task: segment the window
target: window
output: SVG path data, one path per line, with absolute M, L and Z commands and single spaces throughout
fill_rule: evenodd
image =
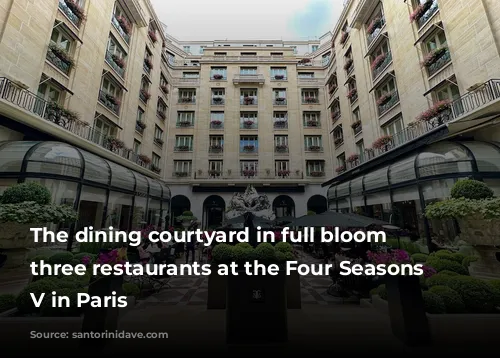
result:
M 220 121 L 222 125 L 224 122 L 224 112 L 220 112 L 214 111 L 210 113 L 210 118 L 211 122 L 218 121 Z
M 167 107 L 166 105 L 160 97 L 158 98 L 157 107 L 157 113 L 161 115 L 163 120 L 164 119 L 166 119 L 162 116 L 164 116 L 166 117 Z
M 304 136 L 305 150 L 308 151 L 318 151 L 322 149 L 322 137 L 320 136 Z
M 193 145 L 193 136 L 176 136 L 175 147 L 176 145 L 176 150 L 192 151 Z
M 126 57 L 126 53 L 112 36 L 111 35 L 108 39 L 107 51 L 112 55 L 114 55 L 121 59 L 125 59 Z
M 189 54 L 191 52 L 190 47 L 191 46 L 183 46 L 183 48 L 184 52 L 185 52 Z
M 342 167 L 346 165 L 346 160 L 345 153 L 340 154 L 342 155 L 337 156 L 337 165 L 338 167 Z
M 240 152 L 245 153 L 247 152 L 254 153 L 258 151 L 258 137 L 256 136 L 241 136 L 240 139 Z
M 343 133 L 342 124 L 339 124 L 338 126 L 334 128 L 333 133 L 334 141 L 336 145 L 341 145 L 339 144 L 343 143 Z
M 240 75 L 256 75 L 257 73 L 257 67 L 241 67 L 240 70 Z
M 108 78 L 104 77 L 102 83 L 102 85 L 101 90 L 107 94 L 108 94 L 114 97 L 117 97 L 119 92 L 118 86 L 116 85 L 111 81 Z
M 240 92 L 240 103 L 243 104 L 249 105 L 253 104 L 253 105 L 257 104 L 257 89 L 241 89 Z
M 312 72 L 298 72 L 298 78 L 314 78 L 314 73 Z
M 62 91 L 57 87 L 53 85 L 50 81 L 46 81 L 46 82 L 41 83 L 38 88 L 38 96 L 46 100 L 47 101 L 56 103 L 60 103 L 60 102 L 62 98 Z
M 160 168 L 162 167 L 160 165 L 161 161 L 161 157 L 155 153 L 152 153 L 152 163 L 155 167 Z
M 312 45 L 312 52 L 313 52 L 317 51 L 319 46 L 317 45 Z
M 195 103 L 196 95 L 196 90 L 194 89 L 179 89 L 179 102 L 186 103 Z
M 318 90 L 302 90 L 302 103 L 317 103 L 319 102 L 318 97 Z
M 286 135 L 277 135 L 275 136 L 274 137 L 274 143 L 276 148 L 280 147 L 280 146 L 284 148 L 285 150 L 282 151 L 288 151 L 288 136 Z
M 330 53 L 328 53 L 323 55 L 322 56 L 322 64 L 325 65 L 329 62 L 330 58 Z
M 195 117 L 195 112 L 191 111 L 179 111 L 177 115 L 177 126 L 192 126 L 194 125 Z
M 227 52 L 214 52 L 214 55 L 217 56 L 226 56 L 227 54 Z
M 258 117 L 257 112 L 240 112 L 240 128 L 245 129 L 257 129 L 258 127 Z
M 219 175 L 223 173 L 223 162 L 222 160 L 218 160 L 216 161 L 209 161 L 209 167 L 208 169 L 212 174 Z
M 211 79 L 227 79 L 227 68 L 225 67 L 211 67 L 211 71 L 210 75 Z
M 223 147 L 224 141 L 223 136 L 213 135 L 209 137 L 209 143 L 210 147 Z
M 258 172 L 258 161 L 240 161 L 240 175 L 243 176 L 253 176 L 257 174 Z
M 72 42 L 71 37 L 67 35 L 58 27 L 59 28 L 54 28 L 51 35 L 51 43 L 55 45 L 69 53 L 71 50 L 71 46 Z
M 461 97 L 460 96 L 459 88 L 454 84 L 449 83 L 435 90 L 435 99 L 438 101 L 444 101 L 446 100 L 453 101 Z
M 356 122 L 361 121 L 360 110 L 358 106 L 353 112 L 353 122 Z
M 287 79 L 287 68 L 285 67 L 271 67 L 271 77 L 272 79 L 281 80 Z
M 241 54 L 239 55 L 244 56 L 255 56 L 258 54 L 255 52 L 241 52 Z M 253 45 L 252 46 L 253 48 Z
M 162 141 L 163 137 L 163 131 L 159 126 L 155 125 L 155 129 L 154 136 L 155 139 L 161 139 Z
M 283 56 L 283 52 L 271 52 L 270 55 L 273 56 L 279 57 Z
M 447 41 L 446 36 L 444 31 L 441 30 L 435 33 L 425 40 L 425 48 L 427 53 L 431 52 L 434 50 L 439 49 L 437 48 L 447 47 Z
M 395 79 L 391 77 L 390 79 L 378 88 L 377 87 L 376 93 L 376 97 L 379 98 L 386 94 L 391 94 L 396 91 L 396 84 Z
M 280 161 L 275 161 L 275 174 L 276 176 L 281 175 L 278 173 L 290 171 L 290 168 L 289 161 L 285 160 L 278 160 Z
M 136 121 L 141 122 L 144 120 L 144 116 L 145 112 L 142 108 L 138 107 L 137 116 Z
M 364 152 L 365 151 L 364 142 L 362 139 L 361 141 L 357 142 L 356 145 L 356 152 L 359 154 L 360 158 L 363 158 Z
M 287 116 L 287 112 L 273 112 L 273 125 L 275 129 L 280 129 L 282 130 L 288 128 Z
M 146 67 L 150 70 L 152 69 L 152 65 L 151 67 L 152 61 L 152 57 L 153 57 L 152 53 L 147 46 L 146 46 L 144 58 L 144 62 Z
M 198 78 L 200 77 L 199 72 L 183 72 L 183 78 Z
M 304 112 L 303 114 L 303 118 L 304 126 L 309 127 L 318 127 L 320 124 L 320 112 Z
M 199 50 L 199 54 L 203 54 L 204 52 L 204 50 L 205 46 L 200 46 Z
M 137 140 L 134 139 L 133 146 L 133 148 L 132 149 L 135 154 L 138 155 L 140 154 L 141 142 Z
M 394 135 L 402 131 L 404 127 L 403 124 L 403 119 L 400 117 L 388 124 L 382 127 L 383 133 L 386 135 Z
M 316 176 L 316 175 L 324 173 L 325 164 L 324 161 L 307 161 L 306 164 L 306 172 L 307 176 Z
M 286 104 L 286 97 L 287 99 L 286 89 L 279 89 L 275 88 L 274 90 L 273 88 L 273 93 L 275 104 Z
M 389 42 L 388 41 L 384 41 L 373 53 L 371 57 L 372 62 L 375 58 L 376 58 L 382 55 L 384 55 L 390 52 L 389 46 Z
M 293 48 L 293 53 L 295 54 L 299 53 L 297 51 L 297 46 L 291 46 L 292 50 Z
M 174 172 L 177 173 L 186 173 L 189 175 L 191 174 L 192 162 L 190 161 L 181 161 L 178 160 L 174 161 Z
M 107 138 L 110 137 L 116 137 L 117 131 L 116 126 L 111 122 L 106 119 L 97 118 L 94 123 L 94 131 L 93 129 L 94 137 L 94 142 L 101 145 L 104 145 Z
M 166 87 L 168 86 L 168 82 L 166 78 L 162 73 L 160 76 L 160 87 Z

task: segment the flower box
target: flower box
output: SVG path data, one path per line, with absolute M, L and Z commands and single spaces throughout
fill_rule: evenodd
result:
M 147 156 L 143 154 L 140 154 L 138 157 L 139 160 L 145 164 L 149 164 L 151 161 L 151 159 Z
M 211 77 L 214 78 L 212 79 L 219 80 L 223 79 L 223 75 L 219 74 L 215 74 Z
M 150 167 L 151 171 L 152 171 L 157 174 L 160 174 L 161 170 L 161 168 L 153 164 L 152 163 Z
M 376 69 L 381 66 L 381 65 L 384 61 L 386 59 L 387 55 L 385 53 L 378 56 L 372 61 L 371 66 L 370 66 L 372 71 Z
M 244 97 L 244 102 L 246 105 L 253 104 L 254 100 L 254 98 L 252 97 Z
M 183 103 L 191 103 L 193 102 L 193 98 L 189 97 L 184 97 L 179 100 Z
M 392 94 L 386 93 L 388 94 L 383 94 L 382 96 L 377 99 L 377 106 L 383 106 L 389 102 L 392 98 Z
M 248 121 L 244 121 L 243 124 L 245 127 L 250 127 L 254 125 L 254 121 L 246 120 Z
M 315 120 L 310 120 L 306 122 L 307 126 L 310 127 L 318 127 L 319 125 L 319 121 Z
M 425 56 L 423 61 L 421 63 L 421 67 L 429 67 L 435 63 L 443 56 L 447 53 L 448 49 L 447 47 L 442 47 L 434 50 L 430 52 Z
M 180 146 L 176 146 L 175 149 L 177 151 L 189 151 L 190 149 L 190 147 L 186 145 L 182 145 Z
M 348 32 L 342 31 L 340 42 L 342 45 L 346 43 L 345 42 L 347 41 L 348 36 Z
M 245 145 L 243 148 L 244 151 L 253 151 L 255 150 L 255 146 L 253 145 Z
M 144 63 L 150 70 L 153 69 L 153 65 L 151 60 L 149 58 L 145 58 L 144 61 Z
M 222 121 L 218 120 L 214 120 L 210 122 L 212 127 L 220 127 L 222 125 Z
M 141 89 L 140 93 L 141 95 L 146 101 L 150 99 L 151 95 L 150 93 L 143 89 Z
M 304 102 L 309 103 L 317 103 L 318 101 L 319 100 L 315 97 L 305 97 L 304 100 Z
M 125 145 L 124 142 L 117 138 L 113 137 L 107 137 L 106 139 L 106 143 L 108 148 L 113 151 L 114 150 L 124 148 Z
M 190 174 L 187 172 L 174 172 L 174 175 L 177 177 L 186 177 Z
M 417 6 L 410 16 L 410 22 L 418 21 L 432 6 L 433 2 L 433 0 L 428 0 L 423 4 L 421 4 Z
M 139 120 L 137 121 L 136 122 L 136 126 L 142 129 L 143 131 L 147 126 L 147 125 L 144 121 L 140 120 Z
M 278 127 L 282 128 L 287 126 L 287 121 L 285 120 L 276 120 L 274 123 L 274 127 Z
M 392 136 L 388 135 L 384 135 L 376 140 L 373 144 L 373 148 L 377 149 L 381 149 L 385 147 L 387 150 L 387 146 L 392 143 Z
M 118 100 L 115 96 L 108 94 L 105 95 L 106 100 L 112 104 L 113 105 L 117 106 L 121 103 L 119 99 Z
M 282 170 L 278 171 L 278 176 L 283 177 L 289 176 L 290 175 L 290 171 L 288 170 Z
M 355 98 L 357 94 L 357 89 L 353 88 L 355 89 L 352 89 L 348 92 L 347 97 L 348 99 L 353 100 L 353 98 Z
M 358 161 L 360 156 L 358 156 L 360 155 L 356 153 L 351 155 L 347 158 L 347 162 L 352 163 Z
M 75 15 L 81 20 L 85 20 L 85 16 L 84 11 L 80 5 L 74 0 L 64 0 L 64 1 L 66 5 L 71 11 L 74 15 Z
M 288 146 L 286 145 L 276 145 L 275 148 L 277 152 L 286 152 L 288 150 Z
M 445 101 L 440 101 L 435 103 L 432 107 L 427 110 L 423 112 L 417 117 L 417 121 L 429 121 L 437 117 L 442 113 L 446 111 L 449 111 L 451 107 L 451 101 L 447 100 L 443 100 Z
M 324 176 L 324 172 L 322 171 L 312 171 L 314 172 L 310 172 L 310 176 L 313 177 L 322 177 Z
M 218 104 L 223 102 L 223 98 L 221 97 L 213 97 L 212 99 L 214 103 L 218 103 Z
M 208 173 L 210 176 L 220 176 L 222 173 L 222 171 L 216 170 L 209 170 Z
M 149 36 L 154 43 L 156 43 L 158 39 L 155 31 L 153 30 L 149 30 L 148 33 Z
M 180 121 L 179 120 L 178 125 L 182 127 L 187 127 L 192 126 L 192 122 L 190 121 Z
M 122 30 L 128 35 L 132 34 L 131 33 L 131 27 L 128 21 L 122 16 L 118 16 L 116 19 Z
M 356 121 L 351 124 L 351 128 L 355 130 L 356 129 L 362 125 L 362 124 L 361 120 L 358 120 Z
M 170 93 L 169 92 L 168 86 L 166 85 L 161 85 L 160 87 L 162 91 L 166 94 Z
M 74 61 L 73 59 L 68 52 L 60 47 L 53 43 L 49 44 L 49 49 L 55 57 L 56 57 L 61 61 L 70 67 L 74 67 Z
M 373 19 L 370 24 L 367 28 L 366 32 L 371 35 L 372 34 L 374 33 L 376 29 L 381 27 L 382 25 L 382 20 L 379 16 L 378 18 Z
M 163 145 L 164 143 L 163 139 L 161 138 L 154 138 L 154 142 L 160 145 Z
M 337 172 L 335 173 L 341 173 L 345 171 L 346 169 L 347 168 L 343 165 L 338 167 L 337 167 L 335 171 Z
M 247 177 L 251 177 L 255 176 L 256 172 L 253 170 L 243 170 L 243 176 Z
M 223 150 L 223 149 L 222 145 L 212 145 L 209 147 L 210 151 L 215 152 L 219 152 Z
M 279 102 L 284 102 L 286 99 L 282 97 L 278 97 L 274 99 L 276 100 L 274 101 Z
M 311 60 L 306 58 L 302 59 L 298 62 L 301 64 L 306 64 L 311 62 Z
M 284 75 L 275 75 L 274 78 L 276 80 L 283 80 L 284 79 Z
M 353 64 L 353 60 L 349 58 L 349 60 L 348 58 L 344 65 L 344 70 L 347 71 L 348 71 Z
M 321 150 L 321 147 L 319 146 L 309 146 L 308 149 L 310 151 L 317 152 Z
M 114 54 L 112 54 L 111 57 L 114 62 L 119 68 L 124 69 L 126 67 L 126 63 L 125 63 L 124 59 L 123 59 L 118 56 Z

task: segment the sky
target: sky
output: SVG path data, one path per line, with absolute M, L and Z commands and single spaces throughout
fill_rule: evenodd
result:
M 245 40 L 268 39 L 298 40 L 319 37 L 325 33 L 332 30 L 343 8 L 343 0 L 209 0 L 188 0 L 172 2 L 165 0 L 151 0 L 159 19 L 167 25 L 167 30 L 169 34 L 180 40 L 228 40 L 240 39 Z

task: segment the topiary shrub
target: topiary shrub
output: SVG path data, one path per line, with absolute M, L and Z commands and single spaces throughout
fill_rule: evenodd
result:
M 141 291 L 140 290 L 139 286 L 133 283 L 125 283 L 122 285 L 122 289 L 125 296 L 128 296 L 139 297 Z
M 427 260 L 429 255 L 421 253 L 418 253 L 411 255 L 411 257 L 415 263 L 425 263 Z
M 438 295 L 429 291 L 423 291 L 422 293 L 426 312 L 433 314 L 441 314 L 446 313 L 446 307 L 444 302 L 442 298 Z
M 454 253 L 448 250 L 440 250 L 436 252 L 431 254 L 430 256 L 457 262 L 457 263 L 462 265 L 462 263 L 466 256 L 460 253 Z
M 488 281 L 488 284 L 493 288 L 495 296 L 495 305 L 498 307 L 500 307 L 500 279 L 496 279 Z
M 467 256 L 463 259 L 462 264 L 463 266 L 467 268 L 469 267 L 471 263 L 477 261 L 478 259 L 478 257 L 474 256 Z
M 441 259 L 434 256 L 429 256 L 428 260 L 426 262 L 427 265 L 432 267 L 438 272 L 445 270 L 452 271 L 457 273 L 461 275 L 469 275 L 468 271 L 465 267 L 458 263 L 457 262 L 445 259 Z
M 213 260 L 218 263 L 225 263 L 230 262 L 234 260 L 234 247 L 230 245 L 225 243 L 220 243 L 222 244 L 218 244 L 213 248 L 212 253 Z
M 40 205 L 49 205 L 51 202 L 51 193 L 47 188 L 36 182 L 29 182 L 15 185 L 5 190 L 3 194 L 0 199 L 0 204 L 17 204 L 25 202 L 34 202 Z
M 185 211 L 181 214 L 183 215 L 181 216 L 190 217 L 194 216 L 192 212 L 190 211 Z
M 403 250 L 407 252 L 411 255 L 421 253 L 419 246 L 414 243 L 409 241 L 401 240 L 398 241 L 396 238 L 388 238 L 386 241 L 385 245 L 389 246 L 394 249 L 398 249 L 398 245 Z
M 441 286 L 437 285 L 439 286 L 434 286 L 429 289 L 429 292 L 433 293 L 439 296 L 443 300 L 446 309 L 446 313 L 461 313 L 465 312 L 465 305 L 459 293 L 449 287 L 445 286 Z
M 463 198 L 467 199 L 476 200 L 480 200 L 494 197 L 494 192 L 483 182 L 475 180 L 468 179 L 464 180 L 461 180 L 454 184 L 451 190 L 451 197 L 455 199 Z
M 71 264 L 73 259 L 74 259 L 74 255 L 70 252 L 61 252 L 55 254 L 49 258 L 48 263 L 52 265 L 57 264 Z
M 0 295 L 0 313 L 11 309 L 16 307 L 16 296 L 15 296 L 11 294 L 4 294 Z
M 283 262 L 287 261 L 286 258 L 286 257 L 285 253 L 280 251 L 276 251 L 275 256 L 276 260 L 279 262 Z
M 33 282 L 29 284 L 24 288 L 16 299 L 16 306 L 20 313 L 25 314 L 40 313 L 40 308 L 35 307 L 31 297 L 30 293 L 32 293 L 38 298 L 42 292 L 43 293 L 49 294 L 59 288 L 56 283 L 56 279 L 52 278 L 48 278 Z
M 84 257 L 88 257 L 93 261 L 95 260 L 96 256 L 95 254 L 84 252 L 79 252 L 81 253 L 74 254 L 74 259 L 78 260 L 80 263 Z
M 285 253 L 289 252 L 293 252 L 293 247 L 290 243 L 286 242 L 280 242 L 275 245 L 275 250 L 279 252 Z
M 40 255 L 38 256 L 36 256 L 31 259 L 30 262 L 33 262 L 38 264 L 42 261 L 44 261 L 46 264 L 49 260 L 49 258 L 48 256 Z
M 252 246 L 250 244 L 249 247 L 243 245 L 241 246 L 237 246 L 240 244 L 238 244 L 234 246 L 233 251 L 233 257 L 234 261 L 239 262 L 246 262 L 251 260 L 254 256 L 252 254 L 254 250 Z
M 275 250 L 274 246 L 269 243 L 261 243 L 255 248 L 255 252 L 258 258 L 258 260 L 267 261 L 271 261 L 275 260 Z
M 386 300 L 387 300 L 387 292 L 385 284 L 382 284 L 375 288 L 370 291 L 370 295 L 378 295 L 381 299 Z
M 444 271 L 439 272 L 439 274 L 451 276 L 456 276 L 460 275 L 456 272 L 447 270 L 442 270 Z
M 459 293 L 465 304 L 467 310 L 476 313 L 489 313 L 494 312 L 496 295 L 493 287 L 483 280 L 474 277 L 466 276 L 451 276 L 445 286 L 447 286 Z
M 440 273 L 438 273 L 426 279 L 426 286 L 430 288 L 434 286 L 440 286 L 447 285 L 448 281 L 454 276 L 446 274 Z
M 235 247 L 236 248 L 250 249 L 253 249 L 253 246 L 246 242 L 243 242 L 236 244 Z

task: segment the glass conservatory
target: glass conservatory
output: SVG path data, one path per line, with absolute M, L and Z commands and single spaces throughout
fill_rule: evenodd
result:
M 328 190 L 329 210 L 343 212 L 353 212 L 387 221 L 408 231 L 413 238 L 449 237 L 454 238 L 458 232 L 454 221 L 440 222 L 427 220 L 423 215 L 426 205 L 449 197 L 451 188 L 457 180 L 468 178 L 484 181 L 496 194 L 500 196 L 500 143 L 492 142 L 469 141 L 459 142 L 444 141 L 433 144 L 414 154 L 346 182 L 331 186 Z
M 20 141 L 0 142 L 0 193 L 10 186 L 20 182 L 36 181 L 48 188 L 52 194 L 54 204 L 71 204 L 78 212 L 77 230 L 90 225 L 96 229 L 112 226 L 121 230 L 130 230 L 139 229 L 148 224 L 164 227 L 169 212 L 171 193 L 169 188 L 161 182 L 88 152 L 67 144 L 58 142 Z

